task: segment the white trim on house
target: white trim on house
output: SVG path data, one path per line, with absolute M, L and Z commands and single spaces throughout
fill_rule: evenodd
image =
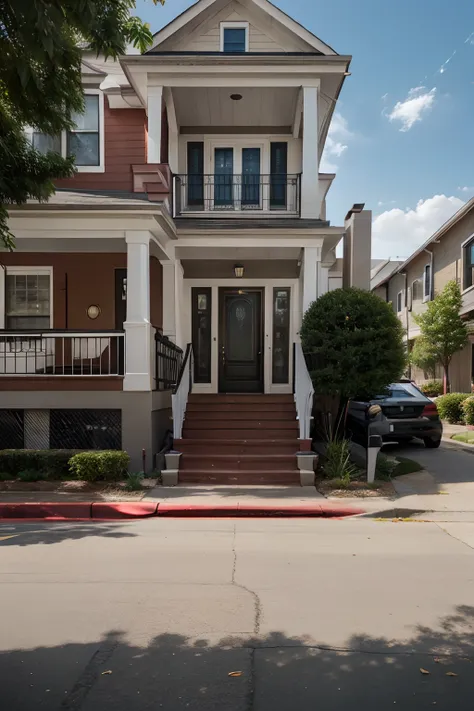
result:
M 53 266 L 9 266 L 1 265 L 0 270 L 0 329 L 4 329 L 6 321 L 6 275 L 45 275 L 49 276 L 50 282 L 50 324 L 49 328 L 53 329 L 53 280 Z
M 474 287 L 474 282 L 472 285 L 465 287 L 465 249 L 469 243 L 474 242 L 474 232 L 463 242 L 461 244 L 461 291 L 463 294 L 473 289 Z
M 225 287 L 233 287 L 248 288 L 252 287 L 264 289 L 263 300 L 263 320 L 264 394 L 287 394 L 292 392 L 293 352 L 292 343 L 298 340 L 298 334 L 301 324 L 300 301 L 300 286 L 299 279 L 284 278 L 278 279 L 242 279 L 183 279 L 183 296 L 180 315 L 184 343 L 192 342 L 192 287 L 211 287 L 212 291 L 211 320 L 211 383 L 194 383 L 192 392 L 199 393 L 217 393 L 219 377 L 219 289 Z M 290 327 L 289 380 L 288 384 L 272 384 L 273 327 L 273 288 L 290 288 Z
M 403 304 L 403 291 L 399 291 L 397 294 L 397 312 L 398 314 L 402 313 L 404 307 Z
M 250 36 L 250 23 L 247 21 L 225 21 L 220 23 L 220 51 L 224 53 L 224 41 L 225 29 L 245 29 L 245 52 L 249 52 Z

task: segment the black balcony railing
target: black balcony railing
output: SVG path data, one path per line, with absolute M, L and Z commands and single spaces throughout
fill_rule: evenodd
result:
M 208 175 L 194 174 L 174 175 L 174 215 L 178 216 L 190 212 L 227 212 L 231 211 L 269 213 L 286 213 L 296 215 L 300 214 L 300 174 L 243 175 L 221 174 Z
M 170 390 L 176 387 L 183 360 L 183 350 L 165 336 L 158 332 L 155 333 L 155 368 L 156 390 Z

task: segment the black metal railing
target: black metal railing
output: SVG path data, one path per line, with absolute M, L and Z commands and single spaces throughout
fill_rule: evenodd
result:
M 156 331 L 155 338 L 155 370 L 156 390 L 173 390 L 177 384 L 183 361 L 183 351 L 167 337 Z
M 224 212 L 229 211 L 271 213 L 287 213 L 296 215 L 300 214 L 300 190 L 301 174 L 237 175 L 225 174 L 205 175 L 182 174 L 174 176 L 174 217 L 190 212 Z
M 23 332 L 7 330 L 1 330 L 0 335 L 0 376 L 124 376 L 125 351 L 124 344 L 125 335 L 123 331 L 77 331 L 57 330 L 39 331 L 31 330 Z

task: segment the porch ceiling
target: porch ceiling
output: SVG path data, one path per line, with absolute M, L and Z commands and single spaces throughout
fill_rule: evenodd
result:
M 274 261 L 283 260 L 298 261 L 301 254 L 301 246 L 287 247 L 237 247 L 233 246 L 223 247 L 178 247 L 176 249 L 176 256 L 184 261 L 188 260 L 199 261 L 217 261 L 228 260 L 233 265 L 237 262 L 243 263 L 257 261 Z
M 181 88 L 173 88 L 173 94 L 178 122 L 182 127 L 203 126 L 273 126 L 286 127 L 291 126 L 293 122 L 298 93 L 298 89 L 289 87 L 268 88 L 262 87 L 227 88 L 211 87 L 207 88 L 197 87 Z M 241 94 L 243 99 L 237 101 L 230 99 L 231 94 Z
M 257 259 L 253 260 L 240 260 L 244 266 L 244 279 L 260 279 L 263 281 L 267 279 L 288 279 L 298 278 L 300 269 L 300 262 L 296 259 L 286 259 L 274 260 Z M 203 260 L 188 260 L 181 260 L 184 272 L 184 278 L 193 279 L 235 279 L 234 266 L 237 260 L 236 259 L 228 260 L 221 259 Z

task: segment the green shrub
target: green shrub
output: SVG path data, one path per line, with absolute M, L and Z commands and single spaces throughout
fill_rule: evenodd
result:
M 451 393 L 440 397 L 436 401 L 438 412 L 441 418 L 451 424 L 456 424 L 464 421 L 464 413 L 462 407 L 463 402 L 469 397 L 469 394 L 457 393 Z
M 376 479 L 386 481 L 390 481 L 397 465 L 394 461 L 390 459 L 384 454 L 380 452 L 377 457 L 376 468 Z
M 102 451 L 94 451 L 82 452 L 72 457 L 70 461 L 70 468 L 77 479 L 88 481 L 114 481 L 123 479 L 127 476 L 130 457 L 125 451 L 104 450 Z
M 25 482 L 33 482 L 42 481 L 48 479 L 48 473 L 35 470 L 26 470 L 18 473 L 18 480 Z
M 72 456 L 76 454 L 77 450 L 39 450 L 12 449 L 8 450 L 0 450 L 0 472 L 11 475 L 10 478 L 14 478 L 18 476 L 20 472 L 28 471 L 47 472 L 49 479 L 60 479 L 70 477 L 69 466 L 69 461 Z
M 470 426 L 474 426 L 474 396 L 470 396 L 464 401 L 462 405 L 462 409 L 464 417 L 465 424 Z
M 442 395 L 443 391 L 443 385 L 442 381 L 438 380 L 431 380 L 424 383 L 420 386 L 420 390 L 426 395 L 430 397 L 436 397 Z
M 324 461 L 323 468 L 325 477 L 331 479 L 339 479 L 346 482 L 346 486 L 350 483 L 351 477 L 356 473 L 357 469 L 350 461 L 350 441 L 346 439 L 335 439 L 327 443 L 326 450 L 324 456 Z

